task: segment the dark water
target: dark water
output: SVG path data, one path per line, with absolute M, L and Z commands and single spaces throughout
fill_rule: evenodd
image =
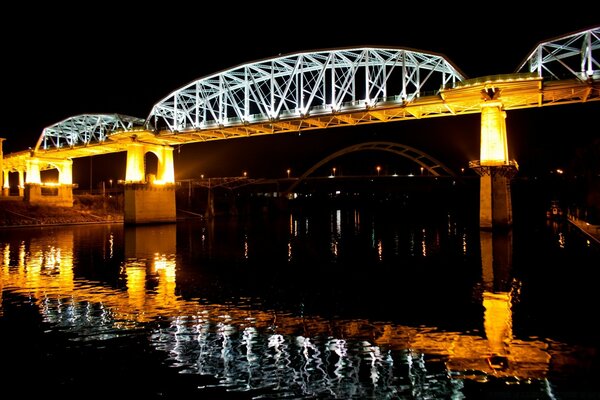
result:
M 171 225 L 136 227 L 101 225 L 10 230 L 0 233 L 2 288 L 0 328 L 3 393 L 26 395 L 56 395 L 60 398 L 98 396 L 149 398 L 249 398 L 330 399 L 600 398 L 598 386 L 597 275 L 600 251 L 567 223 L 548 224 L 543 218 L 516 225 L 509 234 L 481 233 L 476 225 L 448 209 L 424 217 L 407 210 L 395 213 L 345 208 L 270 216 L 266 215 L 181 222 Z

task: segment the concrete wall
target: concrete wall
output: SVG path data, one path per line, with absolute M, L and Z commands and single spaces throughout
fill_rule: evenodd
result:
M 155 185 L 139 183 L 125 184 L 124 195 L 124 224 L 168 223 L 176 221 L 175 185 Z
M 512 225 L 512 205 L 510 187 L 510 178 L 498 173 L 493 173 L 482 175 L 480 179 L 480 228 L 485 229 L 501 229 L 506 228 Z
M 72 185 L 60 185 L 56 187 L 45 189 L 51 191 L 56 191 L 56 194 L 49 195 L 47 194 L 42 194 L 42 186 L 38 184 L 26 184 L 24 192 L 24 201 L 30 205 L 44 205 L 62 207 L 73 207 L 73 196 Z

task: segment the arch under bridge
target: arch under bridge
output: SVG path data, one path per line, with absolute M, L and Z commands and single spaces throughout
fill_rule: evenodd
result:
M 347 154 L 364 151 L 382 151 L 392 153 L 406 158 L 416 163 L 433 176 L 449 176 L 454 177 L 455 173 L 439 161 L 426 153 L 413 147 L 402 144 L 391 142 L 368 142 L 352 145 L 339 150 L 322 159 L 302 174 L 285 192 L 293 192 L 296 187 L 305 179 L 311 175 L 320 168 L 331 161 Z
M 481 156 L 472 165 L 480 173 L 489 193 L 482 193 L 482 198 L 490 198 L 483 208 L 490 208 L 492 192 L 506 189 L 493 189 L 495 176 L 511 177 L 517 164 L 508 157 L 505 120 L 507 110 L 600 100 L 600 27 L 594 27 L 540 43 L 530 52 L 515 73 L 467 79 L 452 62 L 440 54 L 401 48 L 358 47 L 301 52 L 243 64 L 196 80 L 172 92 L 155 104 L 146 119 L 110 114 L 73 116 L 44 129 L 34 149 L 7 155 L 3 161 L 4 192 L 8 193 L 8 171 L 19 172 L 20 186 L 30 193 L 24 196 L 30 202 L 44 201 L 38 190 L 41 183 L 39 171 L 59 165 L 59 183 L 67 193 L 72 182 L 70 162 L 74 158 L 127 150 L 126 182 L 134 192 L 126 203 L 140 202 L 139 206 L 126 209 L 126 221 L 133 222 L 174 220 L 174 206 L 153 215 L 137 216 L 139 210 L 166 204 L 174 195 L 168 185 L 174 183 L 172 146 L 189 143 L 270 134 L 443 116 L 481 113 Z M 162 185 L 168 199 L 142 201 L 141 187 L 145 185 L 144 156 L 148 151 L 157 154 L 159 162 L 156 184 Z M 494 211 L 482 217 L 482 226 L 492 224 Z M 499 218 L 510 224 L 510 212 Z

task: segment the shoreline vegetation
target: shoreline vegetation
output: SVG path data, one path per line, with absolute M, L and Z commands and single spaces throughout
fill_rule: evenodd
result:
M 0 201 L 0 229 L 5 228 L 27 227 L 57 225 L 123 222 L 122 202 L 120 198 L 86 195 L 74 196 L 74 207 L 61 207 L 38 205 L 27 205 L 21 197 L 3 197 Z

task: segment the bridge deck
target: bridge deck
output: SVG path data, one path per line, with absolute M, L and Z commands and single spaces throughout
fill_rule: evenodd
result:
M 478 79 L 464 82 L 454 88 L 442 90 L 439 94 L 420 97 L 408 102 L 392 99 L 384 99 L 371 106 L 353 104 L 344 106 L 339 110 L 315 110 L 308 115 L 245 123 L 233 120 L 230 125 L 213 126 L 206 129 L 176 132 L 168 131 L 156 132 L 144 129 L 124 130 L 112 133 L 104 142 L 78 146 L 36 150 L 35 157 L 45 160 L 69 159 L 125 151 L 132 141 L 162 145 L 174 145 L 289 132 L 296 132 L 320 129 L 416 119 L 479 113 L 483 102 L 482 92 L 491 89 L 500 90 L 501 95 L 500 99 L 505 110 L 509 110 L 594 101 L 600 100 L 600 81 L 584 82 L 576 79 L 544 82 L 541 78 L 533 77 L 529 74 L 514 74 L 509 76 L 501 75 L 494 80 Z M 27 151 L 4 155 L 4 168 L 11 170 L 22 168 L 32 153 Z M 45 168 L 53 168 L 50 163 Z

